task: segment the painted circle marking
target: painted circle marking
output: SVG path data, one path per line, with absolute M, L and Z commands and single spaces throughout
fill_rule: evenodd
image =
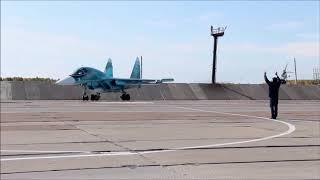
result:
M 128 151 L 120 152 L 93 153 L 89 151 L 43 151 L 21 150 L 0 150 L 3 152 L 36 152 L 59 153 L 84 153 L 86 154 L 68 155 L 46 156 L 29 157 L 9 158 L 4 158 L 0 161 L 11 161 L 24 160 L 47 159 L 72 158 L 84 157 L 88 157 L 111 156 L 124 156 L 133 155 L 146 154 L 157 153 L 170 152 L 182 150 L 186 150 L 203 148 L 218 147 L 232 145 L 240 144 L 249 143 L 267 140 L 283 136 L 288 135 L 295 131 L 295 126 L 289 123 L 279 120 L 256 116 L 247 115 L 230 113 L 223 112 L 213 111 L 198 109 L 183 107 L 176 107 L 178 108 L 188 110 L 220 114 L 245 117 L 261 119 L 281 123 L 287 126 L 288 128 L 286 131 L 275 135 L 259 138 L 241 141 L 238 141 L 226 143 L 211 144 L 207 145 L 195 146 L 184 147 L 165 149 L 167 150 L 148 151 L 132 152 Z

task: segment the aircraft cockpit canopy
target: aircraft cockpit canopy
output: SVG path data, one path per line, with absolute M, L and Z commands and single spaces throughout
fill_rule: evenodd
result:
M 72 74 L 69 76 L 76 77 L 81 77 L 87 74 L 88 70 L 85 68 L 81 68 L 77 70 Z

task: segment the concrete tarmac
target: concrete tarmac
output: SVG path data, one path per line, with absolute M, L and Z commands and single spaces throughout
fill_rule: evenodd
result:
M 124 102 L 98 102 L 64 101 L 1 101 L 1 179 L 190 179 L 194 178 L 201 179 L 320 179 L 320 101 L 279 101 L 279 116 L 276 121 L 269 119 L 270 115 L 268 101 L 237 100 L 233 101 L 168 101 Z

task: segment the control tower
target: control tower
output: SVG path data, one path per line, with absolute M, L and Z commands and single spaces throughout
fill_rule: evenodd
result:
M 211 28 L 211 37 L 212 35 L 214 39 L 213 56 L 213 60 L 212 77 L 212 84 L 215 84 L 216 82 L 216 53 L 217 49 L 218 37 L 219 37 L 223 36 L 226 29 L 226 27 L 219 27 L 215 29 L 214 30 L 212 25 Z

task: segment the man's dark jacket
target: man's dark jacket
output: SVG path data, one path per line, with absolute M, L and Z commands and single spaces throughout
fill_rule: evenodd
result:
M 267 84 L 268 84 L 269 88 L 269 97 L 272 99 L 278 99 L 280 84 L 281 86 L 281 81 L 279 77 L 275 78 L 278 80 L 276 81 L 274 81 L 270 82 L 267 77 L 266 74 L 264 77 Z

